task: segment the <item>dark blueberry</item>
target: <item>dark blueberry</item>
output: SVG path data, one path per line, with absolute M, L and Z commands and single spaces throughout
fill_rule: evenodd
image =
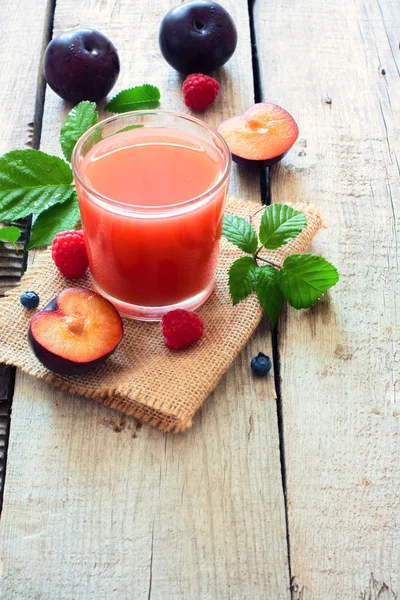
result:
M 20 301 L 22 305 L 26 308 L 32 309 L 36 308 L 39 304 L 39 296 L 33 291 L 24 291 L 20 296 Z
M 264 354 L 260 352 L 257 356 L 253 357 L 251 361 L 251 368 L 254 374 L 260 377 L 264 376 L 272 369 L 272 364 L 270 358 Z

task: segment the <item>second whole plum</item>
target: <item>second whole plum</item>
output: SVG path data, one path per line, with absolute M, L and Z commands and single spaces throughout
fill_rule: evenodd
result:
M 179 72 L 186 75 L 193 73 L 208 73 L 223 66 L 231 57 L 237 45 L 237 31 L 233 19 L 226 9 L 216 2 L 208 0 L 194 0 L 171 9 L 164 17 L 161 23 L 159 34 L 159 43 L 161 51 L 166 61 Z

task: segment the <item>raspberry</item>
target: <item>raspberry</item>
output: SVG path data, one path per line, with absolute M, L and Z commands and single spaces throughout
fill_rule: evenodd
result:
M 54 238 L 52 244 L 52 257 L 58 269 L 64 277 L 76 279 L 84 275 L 88 265 L 88 261 L 83 230 L 70 230 L 57 233 Z
M 200 340 L 203 336 L 204 326 L 203 320 L 198 314 L 180 309 L 176 309 L 169 312 L 162 317 L 161 326 L 165 344 L 167 348 L 174 350 L 185 348 Z
M 198 73 L 196 74 L 192 74 L 187 77 L 183 84 L 182 90 L 186 107 L 187 106 L 198 111 L 202 110 L 212 103 L 213 103 L 217 96 L 219 89 L 219 85 L 217 81 L 211 77 Z

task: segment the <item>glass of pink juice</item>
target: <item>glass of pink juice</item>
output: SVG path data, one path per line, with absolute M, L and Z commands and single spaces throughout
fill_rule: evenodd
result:
M 164 111 L 137 111 L 116 116 L 99 123 L 85 133 L 75 147 L 72 160 L 93 285 L 98 292 L 111 301 L 123 315 L 144 320 L 158 320 L 167 312 L 176 308 L 195 309 L 205 301 L 213 290 L 225 202 L 231 166 L 230 152 L 223 138 L 204 123 L 190 116 Z

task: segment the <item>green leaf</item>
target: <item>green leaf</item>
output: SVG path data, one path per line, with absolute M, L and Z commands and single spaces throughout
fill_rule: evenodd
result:
M 0 228 L 0 241 L 7 242 L 11 243 L 14 247 L 17 251 L 17 247 L 15 243 L 20 237 L 21 233 L 18 227 L 12 226 L 8 226 L 6 227 Z
M 244 256 L 238 259 L 232 264 L 229 270 L 229 287 L 233 305 L 237 304 L 247 297 L 253 290 L 255 285 L 256 271 L 257 268 L 253 258 Z
M 96 109 L 96 105 L 94 102 L 84 101 L 76 105 L 68 114 L 62 126 L 60 133 L 60 142 L 63 153 L 65 157 L 68 161 L 71 161 L 72 152 L 75 145 L 83 133 L 98 122 L 98 114 Z
M 274 327 L 283 306 L 284 301 L 284 297 L 277 283 L 277 279 L 279 272 L 277 269 L 269 265 L 265 265 L 257 269 L 257 274 L 255 289 L 260 303 L 266 312 L 270 320 L 272 327 Z
M 160 91 L 156 86 L 145 84 L 144 85 L 131 88 L 120 92 L 108 102 L 108 104 L 104 107 L 107 111 L 119 113 L 141 109 L 153 109 L 159 107 Z
M 301 309 L 308 308 L 318 300 L 324 292 L 335 285 L 339 281 L 339 276 L 336 268 L 330 263 L 322 257 L 309 254 L 293 254 L 285 259 L 283 266 L 278 275 L 277 280 L 280 289 L 288 301 L 294 308 Z
M 256 253 L 258 241 L 256 232 L 246 219 L 235 215 L 226 214 L 223 221 L 222 234 L 227 240 L 234 244 L 247 253 L 253 254 Z
M 117 134 L 121 133 L 135 129 L 144 127 L 144 124 L 143 124 L 137 123 L 139 124 L 135 124 L 129 125 L 121 129 L 114 133 Z
M 31 214 L 38 214 L 55 204 L 67 201 L 74 193 L 74 189 L 71 185 L 73 180 L 73 175 L 70 167 L 65 161 L 58 157 L 49 155 L 37 150 L 28 149 L 24 150 L 14 150 L 0 157 L 0 221 L 11 221 L 23 218 Z
M 267 249 L 273 250 L 278 248 L 287 243 L 301 232 L 307 224 L 307 220 L 304 213 L 296 210 L 289 206 L 284 204 L 273 204 L 266 209 L 262 217 L 261 222 L 259 236 L 262 245 Z
M 65 202 L 54 206 L 41 213 L 35 221 L 32 227 L 30 240 L 28 246 L 28 250 L 39 247 L 50 245 L 54 237 L 58 232 L 74 228 L 80 218 L 80 215 L 76 192 Z

